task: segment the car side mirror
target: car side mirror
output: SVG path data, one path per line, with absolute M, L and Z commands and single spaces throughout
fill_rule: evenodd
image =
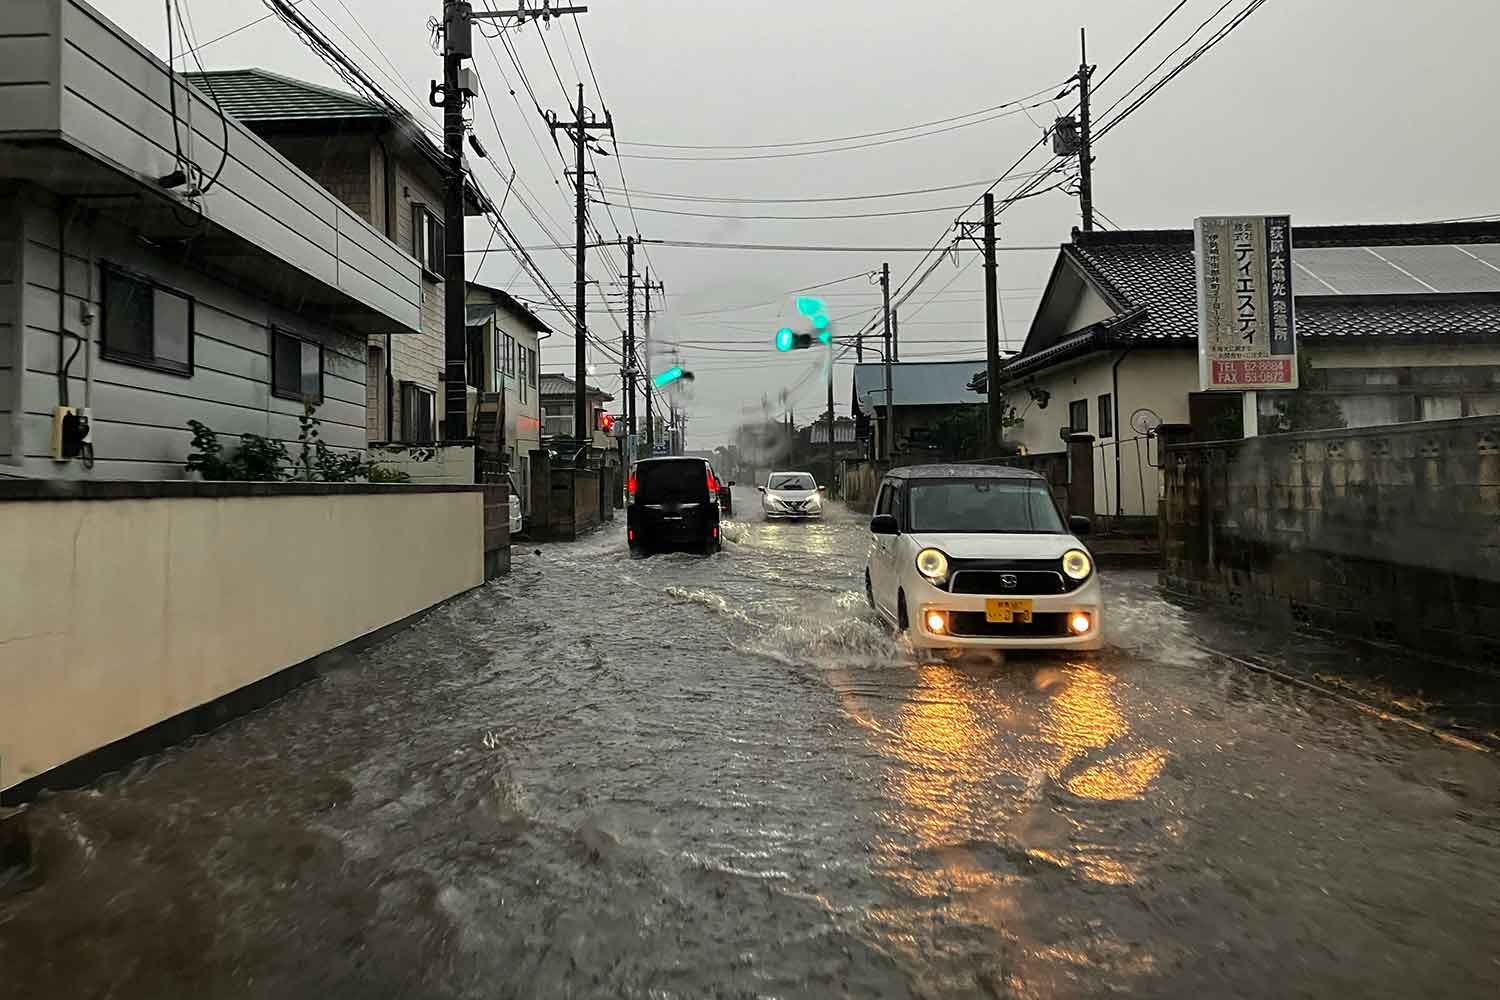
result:
M 826 492 L 826 486 L 818 486 L 816 490 L 820 493 Z
M 762 493 L 764 493 L 767 491 L 767 487 L 763 486 L 757 486 L 757 490 Z
M 734 487 L 736 485 L 736 481 L 729 481 L 727 485 L 730 487 Z
M 872 534 L 881 535 L 899 535 L 899 525 L 895 516 L 891 514 L 877 514 L 872 517 L 870 524 L 870 530 Z
M 1071 533 L 1078 536 L 1088 535 L 1091 530 L 1091 521 L 1088 517 L 1077 515 L 1073 515 L 1068 518 L 1068 525 Z

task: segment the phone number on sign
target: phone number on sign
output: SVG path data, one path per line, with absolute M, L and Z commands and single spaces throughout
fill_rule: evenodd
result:
M 1216 386 L 1251 385 L 1290 385 L 1292 378 L 1292 362 L 1289 358 L 1276 360 L 1214 361 L 1211 367 L 1211 383 Z

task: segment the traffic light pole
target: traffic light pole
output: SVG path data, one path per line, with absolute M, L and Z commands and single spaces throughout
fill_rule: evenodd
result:
M 828 434 L 828 458 L 829 464 L 828 485 L 831 492 L 835 482 L 835 440 L 834 436 L 835 422 L 835 389 L 834 382 L 835 370 L 833 345 L 829 343 L 828 354 L 827 400 Z

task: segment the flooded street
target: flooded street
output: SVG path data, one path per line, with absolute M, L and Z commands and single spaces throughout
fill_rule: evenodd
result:
M 1205 653 L 1243 639 L 1159 598 L 1150 572 L 1106 574 L 1108 651 L 1090 659 L 1030 658 L 991 663 L 914 665 L 864 606 L 865 521 L 836 507 L 825 524 L 763 524 L 755 492 L 740 487 L 721 556 L 628 559 L 622 522 L 577 544 L 517 550 L 513 575 L 462 598 L 272 707 L 88 789 L 47 798 L 29 810 L 38 863 L 26 886 L 0 886 L 0 993 L 7 997 L 626 997 L 1497 996 L 1500 982 L 1500 761 Z

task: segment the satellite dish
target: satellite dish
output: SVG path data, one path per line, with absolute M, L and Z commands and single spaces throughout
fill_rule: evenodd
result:
M 1150 436 L 1163 422 L 1159 415 L 1149 408 L 1140 408 L 1133 413 L 1130 420 L 1130 425 L 1137 434 L 1143 436 Z

